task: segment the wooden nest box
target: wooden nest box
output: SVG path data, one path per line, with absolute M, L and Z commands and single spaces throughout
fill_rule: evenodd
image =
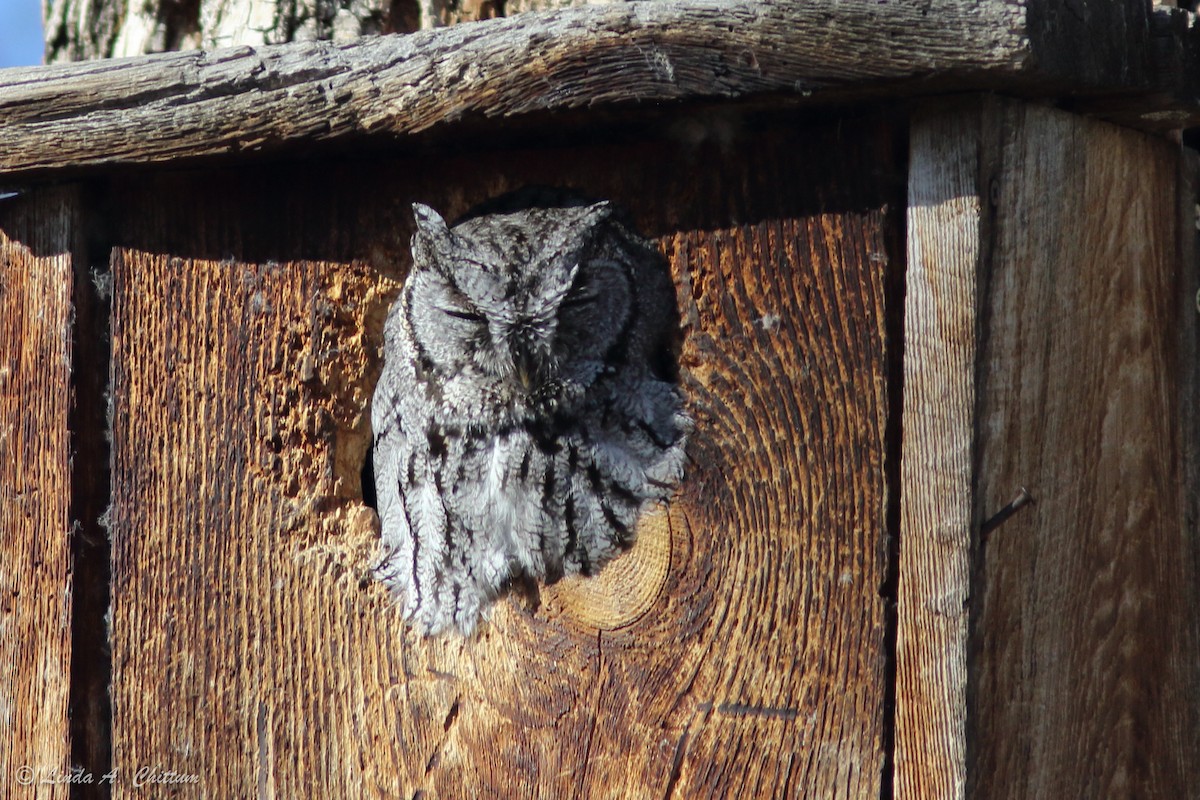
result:
M 609 798 L 1185 798 L 1200 787 L 1200 664 L 1196 161 L 1178 132 L 1200 121 L 1195 23 L 1189 12 L 1130 2 L 1028 0 L 676 1 L 538 13 L 347 45 L 293 44 L 0 71 L 0 686 L 0 795 L 67 798 L 70 785 L 23 781 L 82 769 L 94 782 L 74 791 L 196 797 Z M 421 638 L 406 628 L 397 604 L 368 574 L 380 533 L 362 481 L 384 316 L 408 268 L 414 200 L 454 217 L 486 198 L 529 184 L 575 187 L 619 203 L 669 259 L 680 305 L 682 386 L 696 421 L 686 478 L 670 506 L 643 519 L 636 546 L 594 578 L 561 580 L 532 599 L 508 596 L 476 637 Z

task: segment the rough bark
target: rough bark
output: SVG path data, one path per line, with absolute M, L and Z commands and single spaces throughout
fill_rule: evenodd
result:
M 45 9 L 46 64 L 186 50 L 324 40 L 342 44 L 367 35 L 410 32 L 500 16 L 621 0 L 398 0 L 48 0 Z
M 421 26 L 416 0 L 215 0 L 50 0 L 45 9 L 46 63 L 141 55 L 177 50 L 206 49 L 244 45 L 255 46 L 296 41 L 330 40 L 341 44 L 365 35 L 412 31 Z

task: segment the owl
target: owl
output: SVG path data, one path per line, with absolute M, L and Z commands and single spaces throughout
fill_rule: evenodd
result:
M 497 598 L 515 581 L 553 582 L 565 575 L 592 575 L 633 542 L 638 515 L 649 504 L 667 499 L 683 476 L 685 439 L 692 425 L 678 389 L 675 338 L 678 322 L 674 291 L 664 259 L 610 202 L 592 202 L 563 190 L 523 190 L 487 202 L 450 227 L 434 209 L 414 203 L 413 266 L 384 324 L 384 367 L 372 400 L 373 460 L 383 553 L 375 575 L 402 599 L 405 616 L 427 636 L 452 628 L 469 635 Z

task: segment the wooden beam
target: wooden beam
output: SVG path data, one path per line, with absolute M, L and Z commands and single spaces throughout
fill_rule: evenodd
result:
M 575 109 L 646 109 L 657 103 L 771 96 L 772 106 L 950 90 L 981 89 L 1058 96 L 1140 92 L 1156 86 L 1147 6 L 1143 3 L 1076 0 L 1067 11 L 1055 0 L 899 0 L 892 2 L 685 1 L 668 3 L 638 2 L 528 14 L 403 36 L 382 36 L 339 46 L 324 42 L 193 52 L 0 71 L 0 175 L 9 178 L 86 167 L 155 163 L 248 152 L 277 153 L 296 146 L 360 146 L 365 138 L 386 143 L 443 125 L 465 130 L 481 119 L 514 119 Z
M 1200 126 L 1200 21 L 1194 13 L 1180 8 L 1156 8 L 1150 18 L 1150 37 L 1148 51 L 1152 59 L 1150 80 L 1138 91 L 1077 97 L 1069 105 L 1073 111 L 1103 118 L 1126 126 L 1149 130 L 1165 130 Z

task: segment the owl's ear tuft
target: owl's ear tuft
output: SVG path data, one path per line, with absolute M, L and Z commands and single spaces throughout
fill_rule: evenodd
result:
M 413 203 L 412 206 L 415 220 L 419 229 L 426 230 L 430 230 L 435 229 L 444 232 L 448 230 L 447 225 L 442 216 L 432 208 L 422 203 Z
M 607 219 L 612 216 L 614 210 L 610 201 L 605 200 L 581 208 L 581 214 L 579 222 L 584 224 L 595 225 Z
M 412 203 L 416 229 L 412 241 L 412 252 L 417 263 L 428 264 L 435 264 L 439 261 L 436 256 L 447 252 L 452 239 L 452 235 L 443 217 L 430 207 L 420 203 Z

